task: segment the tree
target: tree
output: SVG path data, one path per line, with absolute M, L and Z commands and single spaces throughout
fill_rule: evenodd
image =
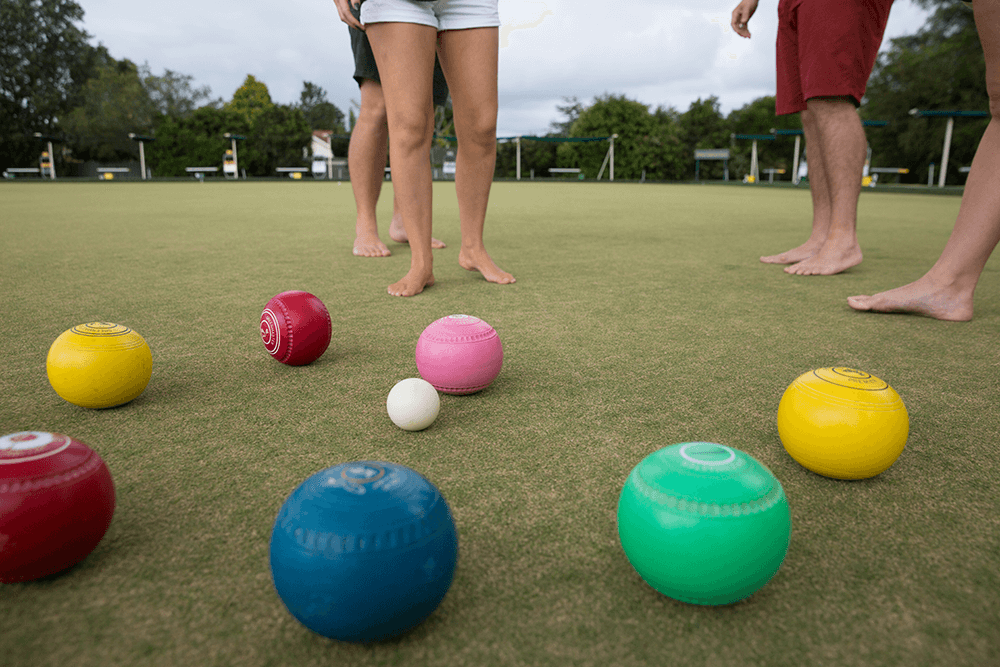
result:
M 337 134 L 344 134 L 346 131 L 344 127 L 344 114 L 340 109 L 326 99 L 326 91 L 321 87 L 305 80 L 298 107 L 302 111 L 307 123 L 312 130 L 330 130 Z
M 914 35 L 893 39 L 890 48 L 879 56 L 870 79 L 861 110 L 862 116 L 869 119 L 890 121 L 890 126 L 867 133 L 873 153 L 873 163 L 879 166 L 905 167 L 911 170 L 903 181 L 922 182 L 931 162 L 940 164 L 946 119 L 909 116 L 909 109 L 936 110 L 989 110 L 989 100 L 985 83 L 985 61 L 971 11 L 960 3 L 949 0 L 914 0 L 920 5 L 934 11 L 923 28 Z M 965 177 L 959 174 L 958 167 L 970 163 L 989 119 L 956 119 L 947 182 L 958 183 Z
M 99 63 L 110 59 L 104 47 L 93 47 L 88 43 L 89 35 L 78 25 L 82 20 L 84 10 L 73 0 L 0 0 L 0 129 L 0 168 L 30 164 L 38 160 L 39 148 L 33 136 L 36 131 L 51 135 L 59 133 L 59 120 L 80 102 L 81 89 Z
M 554 121 L 550 124 L 551 130 L 548 136 L 559 136 L 564 137 L 569 136 L 570 129 L 586 108 L 579 102 L 578 97 L 572 96 L 563 98 L 564 102 L 563 106 L 557 105 L 556 108 L 564 118 L 560 121 Z
M 557 165 L 557 142 L 544 140 L 555 138 L 551 134 L 541 138 L 522 138 L 520 143 L 521 153 L 522 179 L 530 178 L 533 170 L 536 177 L 548 177 L 548 169 Z M 507 141 L 498 144 L 498 151 L 495 175 L 501 178 L 516 178 L 517 168 L 517 144 L 513 141 Z
M 244 148 L 240 155 L 240 163 L 250 175 L 261 177 L 274 176 L 276 167 L 300 166 L 311 143 L 311 130 L 301 109 L 286 105 L 272 105 L 256 115 L 250 128 Z
M 651 114 L 646 105 L 621 95 L 604 95 L 596 98 L 592 104 L 581 112 L 569 131 L 571 137 L 598 137 L 618 134 L 615 144 L 615 177 L 625 179 L 639 179 L 645 170 L 647 178 L 662 180 L 675 172 L 677 164 L 683 157 L 675 123 L 667 110 L 658 110 L 658 115 Z M 597 177 L 608 150 L 608 142 L 601 141 L 592 143 L 563 143 L 558 148 L 559 166 L 580 167 L 587 176 Z
M 245 119 L 248 124 L 252 124 L 257 115 L 274 106 L 267 87 L 264 83 L 259 81 L 252 75 L 248 74 L 242 86 L 235 92 L 232 100 L 226 104 L 226 108 L 237 113 Z
M 192 84 L 194 77 L 165 69 L 162 76 L 153 75 L 148 63 L 139 68 L 139 75 L 153 108 L 160 116 L 179 117 L 187 116 L 199 107 L 205 105 L 216 107 L 222 106 L 222 99 L 212 100 L 210 86 L 195 88 Z
M 141 78 L 137 66 L 128 60 L 101 65 L 96 77 L 89 79 L 83 88 L 81 104 L 70 112 L 61 124 L 66 133 L 76 158 L 100 161 L 109 161 L 133 159 L 137 152 L 134 143 L 128 137 L 128 133 L 147 134 L 152 133 L 155 109 Z
M 722 148 L 729 147 L 731 143 L 729 125 L 721 114 L 719 100 L 715 95 L 703 100 L 699 98 L 690 105 L 688 110 L 679 116 L 678 120 L 680 141 L 683 148 L 683 159 L 689 170 L 689 178 L 694 176 L 694 149 L 699 148 Z M 702 165 L 702 173 L 704 178 L 723 178 L 723 164 L 712 161 Z
M 801 122 L 799 114 L 775 115 L 775 96 L 765 96 L 756 99 L 740 108 L 732 111 L 725 120 L 732 133 L 743 134 L 769 134 L 774 129 L 801 130 Z M 794 161 L 792 143 L 779 137 L 774 141 L 758 141 L 758 161 L 762 168 L 784 168 L 790 178 Z M 736 141 L 732 146 L 731 172 L 739 174 L 748 173 L 750 169 L 752 141 Z
M 156 133 L 157 141 L 147 149 L 147 159 L 154 173 L 160 176 L 185 176 L 185 167 L 204 166 L 221 166 L 225 150 L 230 147 L 223 135 L 227 132 L 247 136 L 250 128 L 244 116 L 231 109 L 204 106 L 185 116 L 168 116 L 163 119 Z M 240 167 L 245 168 L 243 152 L 240 148 L 239 159 Z

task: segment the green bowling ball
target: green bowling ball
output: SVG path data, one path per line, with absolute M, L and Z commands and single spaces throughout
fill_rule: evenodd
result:
M 743 451 L 714 443 L 692 442 L 665 447 L 647 456 L 632 470 L 621 492 L 617 515 L 620 542 L 631 565 L 650 586 L 669 598 L 700 605 L 726 605 L 748 597 L 764 586 L 777 573 L 787 552 L 791 531 L 790 511 L 781 483 L 765 466 Z

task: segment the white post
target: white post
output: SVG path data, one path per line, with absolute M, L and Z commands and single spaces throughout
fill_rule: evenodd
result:
M 753 177 L 755 184 L 759 183 L 759 175 L 757 153 L 757 140 L 755 139 L 752 144 L 751 169 L 751 177 Z
M 954 123 L 954 117 L 949 115 L 944 142 L 943 154 L 938 186 L 944 188 L 947 170 Z
M 611 137 L 610 144 L 610 181 L 614 181 L 614 141 L 618 135 L 614 132 Z
M 516 180 L 521 181 L 521 137 L 519 136 L 515 138 L 516 148 Z
M 142 180 L 146 180 L 146 171 L 144 153 L 144 143 L 141 139 L 138 143 L 139 143 L 140 160 L 140 164 L 142 175 Z
M 800 181 L 798 174 L 799 172 L 800 145 L 801 139 L 801 135 L 795 135 L 795 144 L 793 166 L 793 184 L 798 185 Z
M 54 180 L 56 179 L 56 170 L 55 165 L 54 154 L 52 145 L 51 141 L 47 141 L 47 146 L 49 155 L 50 165 L 50 169 L 51 179 Z
M 239 176 L 238 164 L 237 159 L 237 154 L 236 139 L 232 137 L 232 146 L 234 166 L 234 172 L 236 175 L 237 180 Z

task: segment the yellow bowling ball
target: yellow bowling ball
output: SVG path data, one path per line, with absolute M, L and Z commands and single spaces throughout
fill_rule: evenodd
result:
M 838 479 L 865 479 L 879 474 L 890 467 L 902 453 L 908 437 L 909 421 L 907 411 L 898 393 L 884 381 L 864 371 L 843 367 L 832 367 L 806 372 L 790 384 L 780 400 L 777 417 L 779 436 L 787 452 L 801 465 L 818 474 Z
M 58 395 L 70 403 L 87 408 L 108 408 L 124 404 L 136 398 L 143 392 L 151 377 L 152 357 L 150 349 L 141 335 L 126 326 L 105 322 L 92 322 L 73 327 L 62 334 L 54 341 L 48 353 L 46 366 L 49 382 Z

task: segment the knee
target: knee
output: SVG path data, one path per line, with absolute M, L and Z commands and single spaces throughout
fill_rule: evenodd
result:
M 433 115 L 416 112 L 399 112 L 390 121 L 390 140 L 392 147 L 404 150 L 422 150 L 425 146 L 429 150 L 433 132 Z
M 358 121 L 373 126 L 385 126 L 387 122 L 387 115 L 385 106 L 383 101 L 379 100 L 375 102 L 368 102 L 364 103 L 359 111 Z
M 990 112 L 992 119 L 1000 121 L 1000 90 L 989 90 L 989 102 Z
M 477 111 L 465 119 L 466 122 L 460 124 L 456 122 L 456 131 L 460 133 L 460 142 L 468 142 L 484 150 L 495 150 L 496 140 L 497 115 L 488 111 L 481 112 Z
M 372 80 L 364 80 L 361 86 L 361 105 L 359 111 L 359 120 L 363 120 L 372 123 L 386 124 L 386 107 L 381 84 Z

